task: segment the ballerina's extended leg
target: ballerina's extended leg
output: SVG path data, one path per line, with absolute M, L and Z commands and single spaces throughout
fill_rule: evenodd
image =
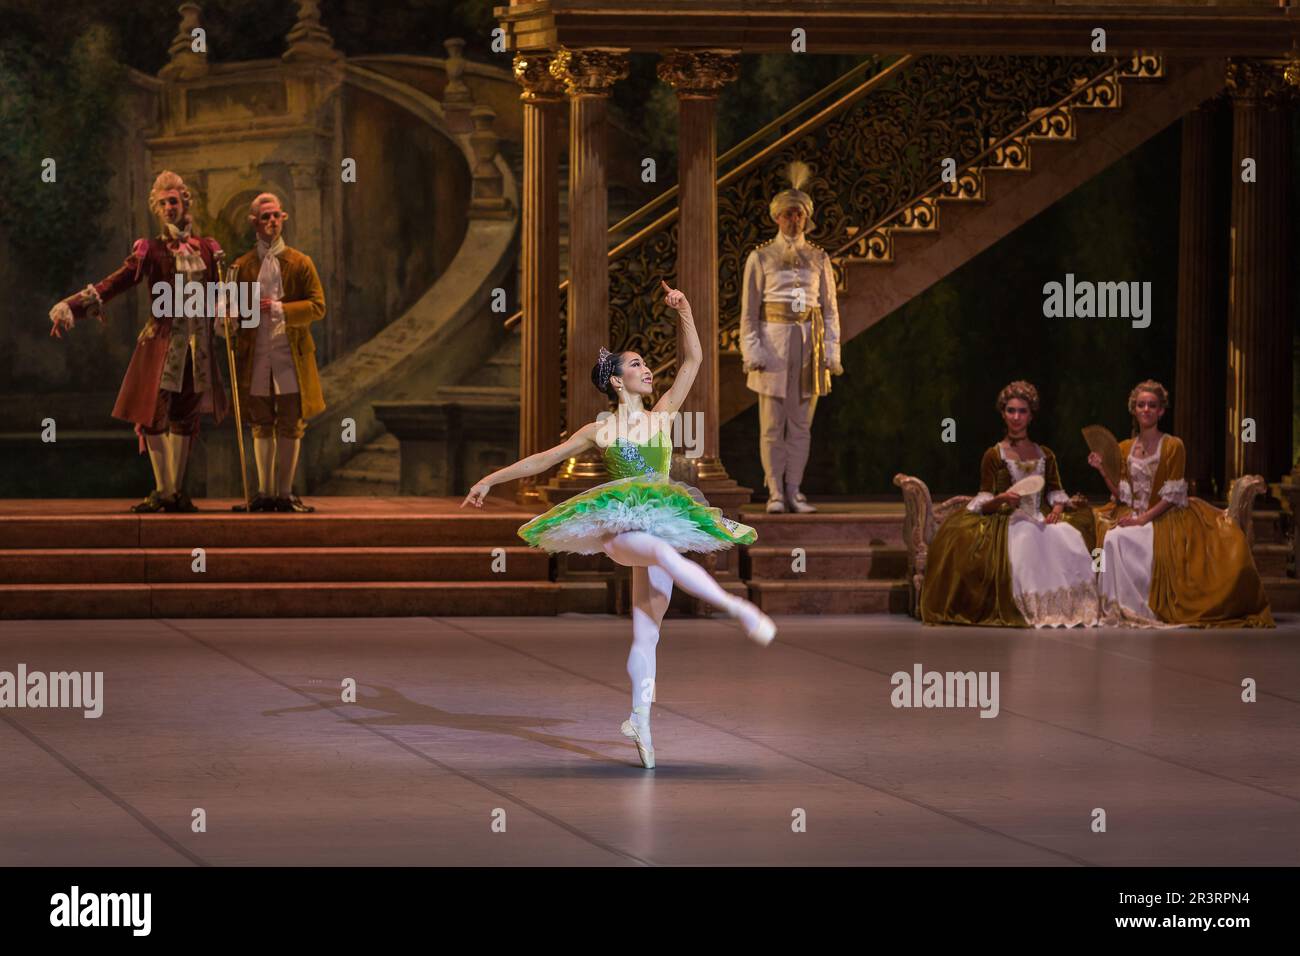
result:
M 758 643 L 764 645 L 770 643 L 775 635 L 775 624 L 759 608 L 747 600 L 728 594 L 704 568 L 680 554 L 664 540 L 646 532 L 628 530 L 604 541 L 604 550 L 614 560 L 622 565 L 634 567 L 656 565 L 667 572 L 675 584 L 692 595 L 722 610 L 730 616 L 740 621 L 747 635 Z

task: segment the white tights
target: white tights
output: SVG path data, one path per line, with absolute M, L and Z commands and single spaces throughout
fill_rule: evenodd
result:
M 627 665 L 632 684 L 633 719 L 641 727 L 643 740 L 649 745 L 649 709 L 653 700 L 659 627 L 669 603 L 674 583 L 690 594 L 750 624 L 750 617 L 760 613 L 755 606 L 726 592 L 703 567 L 685 557 L 662 539 L 646 532 L 628 531 L 611 537 L 604 542 L 604 550 L 616 563 L 633 568 L 632 644 Z

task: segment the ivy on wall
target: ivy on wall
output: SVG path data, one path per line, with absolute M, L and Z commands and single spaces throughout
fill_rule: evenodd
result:
M 111 34 L 104 26 L 90 26 L 63 52 L 26 44 L 15 34 L 0 42 L 0 197 L 0 223 L 13 256 L 33 281 L 52 293 L 73 282 L 86 255 L 103 240 L 96 213 L 106 206 L 112 170 L 106 156 L 120 94 L 123 71 L 117 60 Z M 53 159 L 54 182 L 42 181 L 46 159 Z

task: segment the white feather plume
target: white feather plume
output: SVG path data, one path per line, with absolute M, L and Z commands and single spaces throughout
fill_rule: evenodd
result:
M 802 190 L 803 186 L 811 176 L 813 170 L 805 163 L 797 160 L 790 163 L 788 167 L 787 175 L 794 189 Z

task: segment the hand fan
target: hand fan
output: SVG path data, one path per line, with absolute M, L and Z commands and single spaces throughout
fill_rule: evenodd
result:
M 1045 484 L 1045 478 L 1041 475 L 1029 475 L 1011 485 L 1007 492 L 1023 496 L 1031 495 L 1041 490 Z
M 1117 440 L 1106 427 L 1098 425 L 1091 425 L 1082 429 L 1082 433 L 1091 452 L 1097 453 L 1101 458 L 1104 473 L 1112 485 L 1118 486 L 1122 472 L 1122 458 Z

